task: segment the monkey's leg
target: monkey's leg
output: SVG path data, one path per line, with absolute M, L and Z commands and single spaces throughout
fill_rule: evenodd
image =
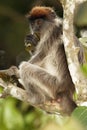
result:
M 25 87 L 29 97 L 29 101 L 31 105 L 33 105 L 37 106 L 43 104 L 47 101 L 51 101 L 52 99 L 47 95 L 45 91 L 40 88 L 39 89 L 37 85 L 34 85 L 34 83 L 29 82 L 27 83 L 29 84 L 25 83 Z
M 66 89 L 65 85 L 64 87 L 65 87 L 64 89 L 62 85 L 61 87 L 61 82 L 60 84 L 57 77 L 52 75 L 47 72 L 46 71 L 46 70 L 36 65 L 32 64 L 31 64 L 28 62 L 24 62 L 20 65 L 19 69 L 20 67 L 19 71 L 20 73 L 20 77 L 24 83 L 25 88 L 26 87 L 29 81 L 28 80 L 32 81 L 32 83 L 34 83 L 37 87 L 42 89 L 49 94 L 51 98 L 52 97 L 56 96 L 55 93 L 57 91 L 61 92 L 61 88 L 62 86 L 62 91 Z
M 40 87 L 38 90 L 38 88 L 35 83 L 35 86 L 33 82 L 33 86 L 31 82 L 31 81 L 28 80 L 27 85 L 28 83 L 29 88 L 27 87 L 26 91 L 28 92 L 29 98 L 29 102 L 33 105 L 37 105 L 37 106 L 41 104 L 42 104 L 46 103 L 44 102 L 50 100 L 50 97 L 45 93 L 47 92 L 43 92 L 45 91 L 40 89 Z M 10 81 L 13 85 L 14 83 L 18 86 L 16 87 L 22 87 L 20 88 L 24 89 L 23 83 L 22 85 L 18 80 L 19 77 L 20 79 L 19 75 L 19 71 L 17 67 L 15 66 L 13 66 L 8 69 L 4 70 L 0 70 L 0 79 L 1 77 L 3 81 L 4 79 L 4 81 L 9 83 Z

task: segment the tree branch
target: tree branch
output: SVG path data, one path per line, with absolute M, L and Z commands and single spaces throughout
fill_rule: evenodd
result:
M 63 6 L 64 13 L 62 14 L 64 14 L 63 25 L 63 38 L 65 50 L 67 57 L 68 64 L 70 73 L 73 81 L 75 85 L 78 97 L 77 102 L 81 102 L 80 103 L 84 101 L 87 101 L 87 79 L 84 75 L 81 70 L 81 67 L 78 61 L 78 54 L 79 48 L 75 46 L 75 37 L 73 24 L 74 16 L 75 9 L 76 9 L 78 5 L 86 1 L 87 0 L 61 0 L 61 2 Z
M 3 97 L 4 94 L 4 96 L 11 95 L 13 97 L 14 97 L 22 101 L 26 101 L 29 102 L 28 99 L 28 93 L 24 90 L 20 88 L 19 88 L 15 85 L 9 82 L 9 83 L 4 82 L 1 78 L 0 80 L 0 87 L 1 85 L 4 89 L 3 93 L 0 95 L 0 97 Z

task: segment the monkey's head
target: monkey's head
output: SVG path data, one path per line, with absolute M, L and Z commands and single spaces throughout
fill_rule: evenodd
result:
M 53 9 L 49 7 L 45 7 L 37 6 L 35 7 L 34 7 L 26 17 L 28 18 L 30 25 L 31 30 L 33 33 L 37 32 L 35 33 L 39 32 L 38 33 L 43 35 L 44 29 L 45 31 L 45 32 L 51 28 L 54 24 L 54 19 L 58 17 L 57 16 Z

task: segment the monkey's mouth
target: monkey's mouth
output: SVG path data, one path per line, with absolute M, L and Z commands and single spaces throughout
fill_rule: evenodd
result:
M 25 47 L 27 51 L 34 51 L 36 46 L 37 46 L 39 41 L 40 41 L 40 33 L 36 32 L 33 34 L 29 34 L 26 36 L 25 43 Z

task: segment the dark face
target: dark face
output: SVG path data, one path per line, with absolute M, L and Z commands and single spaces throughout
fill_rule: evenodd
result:
M 44 24 L 44 20 L 41 18 L 40 18 L 30 21 L 31 28 L 34 33 L 36 32 L 40 33 Z
M 38 19 L 29 20 L 31 29 L 31 31 L 34 33 L 26 35 L 25 42 L 26 50 L 30 51 L 34 51 L 36 46 L 37 46 L 39 41 L 40 41 L 40 36 L 43 25 L 44 21 L 42 18 L 36 18 Z

